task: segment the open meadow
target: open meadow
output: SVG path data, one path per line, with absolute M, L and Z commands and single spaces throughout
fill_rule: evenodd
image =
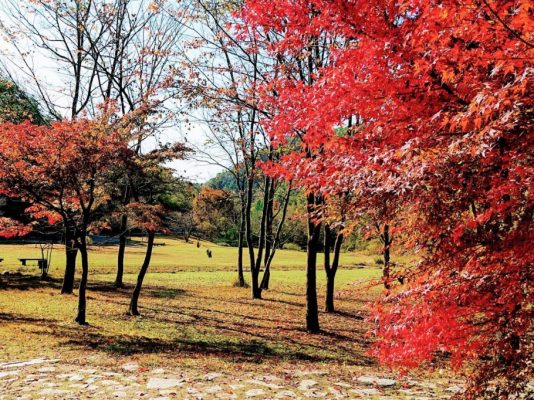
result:
M 315 398 L 447 398 L 460 388 L 444 371 L 400 378 L 390 371 L 378 367 L 375 361 L 366 355 L 372 341 L 365 318 L 367 305 L 381 290 L 368 284 L 382 273 L 374 264 L 374 256 L 344 252 L 336 281 L 336 314 L 321 313 L 322 333 L 308 334 L 304 328 L 305 298 L 305 252 L 282 250 L 277 256 L 272 275 L 271 289 L 264 292 L 262 300 L 252 300 L 248 289 L 234 287 L 235 273 L 233 263 L 235 249 L 203 242 L 198 249 L 196 242 L 186 243 L 168 238 L 157 238 L 165 246 L 155 246 L 153 262 L 146 277 L 140 301 L 140 318 L 126 315 L 130 296 L 144 252 L 144 246 L 128 246 L 126 256 L 125 288 L 116 290 L 112 288 L 116 250 L 114 246 L 90 248 L 90 274 L 88 288 L 88 326 L 80 327 L 74 321 L 77 304 L 76 295 L 60 295 L 63 260 L 62 247 L 58 246 L 53 253 L 49 279 L 41 282 L 36 266 L 21 267 L 16 258 L 38 256 L 39 248 L 34 245 L 0 245 L 1 271 L 11 271 L 0 276 L 0 398 L 93 398 L 127 397 L 132 398 Z M 320 305 L 324 300 L 325 274 L 318 268 L 318 289 Z M 29 366 L 11 363 L 34 360 Z M 209 246 L 214 256 L 208 259 L 205 252 Z
M 534 2 L 525 0 L 398 1 L 266 0 L 0 0 L 0 400 L 215 399 L 534 400 L 534 54 Z

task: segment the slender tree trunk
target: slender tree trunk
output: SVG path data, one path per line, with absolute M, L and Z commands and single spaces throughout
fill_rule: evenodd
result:
M 252 298 L 255 299 L 261 299 L 262 291 L 259 282 L 259 270 L 255 270 L 252 274 Z
M 389 225 L 385 223 L 383 231 L 383 242 L 384 246 L 383 253 L 384 265 L 383 272 L 384 286 L 386 289 L 390 289 L 390 281 L 389 283 L 390 277 L 390 249 L 391 241 L 389 231 Z
M 238 241 L 238 277 L 239 287 L 244 287 L 245 283 L 243 265 L 243 249 L 245 229 L 245 217 L 244 215 L 245 209 L 242 205 L 241 209 L 240 222 L 240 227 Z
M 320 331 L 320 328 L 318 314 L 318 309 L 316 283 L 316 269 L 318 246 L 320 230 L 321 224 L 313 221 L 311 213 L 315 204 L 315 195 L 310 193 L 307 197 L 308 225 L 307 258 L 306 281 L 306 330 L 311 333 L 316 333 Z
M 269 289 L 270 277 L 270 261 L 266 266 L 264 270 L 264 272 L 261 283 L 260 285 L 261 289 L 267 290 Z
M 291 193 L 292 187 L 291 181 L 289 182 L 286 194 L 284 200 L 283 204 L 281 217 L 278 225 L 272 242 L 272 246 L 270 251 L 266 262 L 265 269 L 262 281 L 260 287 L 263 289 L 269 289 L 270 277 L 270 271 L 271 265 L 280 242 L 280 238 L 282 230 L 287 214 L 287 210 Z
M 66 264 L 62 287 L 61 290 L 61 294 L 71 294 L 73 293 L 75 277 L 76 259 L 78 250 L 74 243 L 75 239 L 75 232 L 68 225 L 65 229 L 65 244 Z
M 273 235 L 274 204 L 275 186 L 275 180 L 271 178 L 270 185 L 268 191 L 268 202 L 263 206 L 267 207 L 266 221 L 265 244 L 264 269 L 267 267 L 268 261 L 270 255 L 274 240 Z
M 253 191 L 253 187 L 254 181 L 252 176 L 248 178 L 247 185 L 246 201 L 245 212 L 245 222 L 246 231 L 245 229 L 248 250 L 251 274 L 251 291 L 253 299 L 261 298 L 261 293 L 258 286 L 258 271 L 256 271 L 255 265 L 256 265 L 255 261 L 254 244 L 252 238 L 251 208 L 252 203 Z
M 326 275 L 326 279 L 327 283 L 326 287 L 325 310 L 327 312 L 333 312 L 334 308 L 333 297 L 334 285 L 331 273 L 330 257 L 331 243 L 331 230 L 329 224 L 325 223 L 324 226 L 324 244 L 323 248 L 324 254 L 324 267 Z
M 343 240 L 343 235 L 340 233 L 338 233 L 334 246 L 334 253 L 332 262 L 328 270 L 326 270 L 327 283 L 326 288 L 325 307 L 325 311 L 330 313 L 335 312 L 334 300 L 335 284 L 335 279 L 339 263 L 341 247 Z
M 262 216 L 260 224 L 260 233 L 258 243 L 258 249 L 257 258 L 255 261 L 252 285 L 253 298 L 257 299 L 261 298 L 262 289 L 259 280 L 259 276 L 263 259 L 263 253 L 266 241 L 267 215 L 268 211 L 267 206 L 269 194 L 270 178 L 266 176 L 264 182 L 265 192 L 264 190 L 263 205 Z
M 264 269 L 263 277 L 260 285 L 261 289 L 269 290 L 270 271 L 270 267 L 271 253 L 275 251 L 274 245 L 275 246 L 273 233 L 274 213 L 274 207 L 275 183 L 274 179 L 271 179 L 271 184 L 269 190 L 269 195 L 267 205 L 266 225 L 265 244 Z
M 325 311 L 329 313 L 331 313 L 335 312 L 334 301 L 335 281 L 335 277 L 332 276 L 331 273 L 327 273 L 326 297 L 325 300 Z
M 148 235 L 147 248 L 144 261 L 139 272 L 137 282 L 132 295 L 128 313 L 130 315 L 139 315 L 138 306 L 138 302 L 144 278 L 148 269 L 150 263 L 154 241 L 155 235 L 155 231 L 148 231 Z
M 78 312 L 77 316 L 75 320 L 78 324 L 83 325 L 87 325 L 86 318 L 86 292 L 88 276 L 88 256 L 85 233 L 81 235 L 80 240 L 79 248 L 81 257 L 82 270 L 82 274 L 79 289 L 79 295 Z
M 116 288 L 120 288 L 124 287 L 123 281 L 124 265 L 124 260 L 126 244 L 127 234 L 128 215 L 125 212 L 121 217 L 120 231 L 118 255 L 117 264 L 117 272 L 115 281 L 114 285 Z

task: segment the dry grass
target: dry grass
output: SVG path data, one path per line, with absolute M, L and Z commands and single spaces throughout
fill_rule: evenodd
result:
M 379 368 L 366 355 L 371 339 L 367 336 L 366 305 L 375 298 L 377 290 L 365 289 L 366 283 L 380 275 L 380 270 L 373 266 L 364 268 L 343 268 L 338 272 L 336 302 L 338 312 L 334 314 L 321 313 L 322 334 L 308 334 L 303 329 L 305 312 L 303 254 L 298 252 L 281 252 L 281 258 L 301 265 L 277 264 L 273 269 L 271 290 L 264 292 L 264 300 L 251 300 L 249 290 L 233 287 L 236 273 L 224 262 L 212 264 L 212 268 L 200 267 L 201 258 L 192 253 L 177 258 L 180 249 L 165 246 L 157 248 L 152 269 L 146 278 L 140 302 L 141 317 L 126 316 L 130 292 L 137 276 L 133 272 L 132 249 L 128 249 L 130 264 L 125 278 L 127 288 L 119 290 L 113 290 L 114 268 L 113 248 L 93 251 L 90 257 L 98 262 L 92 266 L 88 294 L 88 327 L 80 327 L 73 322 L 77 304 L 76 295 L 60 295 L 61 270 L 57 260 L 48 281 L 39 281 L 36 268 L 26 267 L 34 276 L 0 275 L 0 359 L 8 361 L 37 357 L 66 357 L 72 359 L 92 358 L 102 365 L 111 365 L 133 359 L 142 365 L 180 365 L 198 368 L 208 366 L 225 369 L 264 369 L 272 371 L 292 365 L 301 368 L 317 368 L 317 364 L 338 365 L 353 368 Z M 318 292 L 321 305 L 325 286 L 324 273 L 318 269 Z M 345 255 L 342 262 L 346 264 L 359 263 L 365 256 Z M 163 263 L 157 256 L 160 251 L 171 252 L 165 257 L 176 257 Z M 236 249 L 220 248 L 214 254 L 233 253 Z M 0 246 L 0 253 L 6 258 L 6 246 Z M 28 249 L 15 248 L 19 253 Z M 201 250 L 192 245 L 192 251 Z M 189 261 L 190 271 L 185 270 Z

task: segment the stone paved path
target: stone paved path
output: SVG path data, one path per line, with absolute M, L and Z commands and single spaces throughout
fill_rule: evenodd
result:
M 122 399 L 149 399 L 156 400 L 179 399 L 315 399 L 411 399 L 415 400 L 436 399 L 445 399 L 462 390 L 460 383 L 447 380 L 442 382 L 419 381 L 407 379 L 400 382 L 385 376 L 362 375 L 341 381 L 329 377 L 329 372 L 324 370 L 312 370 L 308 371 L 288 370 L 278 375 L 270 375 L 250 373 L 232 374 L 221 371 L 202 373 L 187 370 L 155 369 L 148 370 L 140 367 L 133 362 L 117 366 L 113 369 L 102 369 L 92 366 L 82 367 L 57 360 L 33 359 L 0 364 L 0 399 Z

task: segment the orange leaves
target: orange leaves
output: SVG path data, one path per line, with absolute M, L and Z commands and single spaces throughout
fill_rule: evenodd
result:
M 0 217 L 0 237 L 9 238 L 26 235 L 31 232 L 32 228 L 17 221 L 10 219 L 11 218 Z
M 34 204 L 26 209 L 25 212 L 29 213 L 34 219 L 40 219 L 44 218 L 47 220 L 48 224 L 53 225 L 60 222 L 62 220 L 62 216 L 58 213 L 47 209 L 42 205 L 38 204 Z
M 0 124 L 0 190 L 7 195 L 25 200 L 32 206 L 27 210 L 34 219 L 46 218 L 51 225 L 61 220 L 72 219 L 78 221 L 81 215 L 89 216 L 93 208 L 107 200 L 107 195 L 102 187 L 108 172 L 124 163 L 132 154 L 126 143 L 115 134 L 109 131 L 108 125 L 101 120 L 91 121 L 84 119 L 56 122 L 49 126 L 36 126 L 27 122 L 20 124 Z
M 137 202 L 127 204 L 124 210 L 129 215 L 130 223 L 135 227 L 154 232 L 168 232 L 165 228 L 164 219 L 166 212 L 162 205 L 155 205 Z

